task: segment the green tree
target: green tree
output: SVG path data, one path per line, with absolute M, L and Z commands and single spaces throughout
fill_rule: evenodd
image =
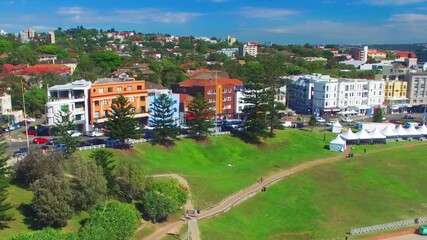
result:
M 147 184 L 147 179 L 140 165 L 132 165 L 128 162 L 123 162 L 118 168 L 115 176 L 115 180 L 117 184 L 118 188 L 118 194 L 120 198 L 129 203 L 130 203 L 134 200 L 139 200 L 145 189 Z
M 373 122 L 383 122 L 384 114 L 383 109 L 379 108 L 375 109 L 373 116 Z
M 195 140 L 205 140 L 209 134 L 209 129 L 213 127 L 212 117 L 214 113 L 210 108 L 210 104 L 208 100 L 206 100 L 199 92 L 189 105 L 187 114 L 191 117 L 187 117 L 187 123 L 190 128 L 190 132 L 195 135 Z
M 29 91 L 25 92 L 25 100 L 27 113 L 32 115 L 35 116 L 36 114 L 40 114 L 44 112 L 45 107 L 47 100 L 47 94 L 46 89 L 45 89 L 38 87 L 32 87 Z
M 152 60 L 148 60 L 150 64 L 150 70 L 151 70 L 159 76 L 159 83 L 165 87 L 169 87 L 171 83 L 181 82 L 187 78 L 185 74 L 185 70 L 177 64 L 172 61 L 169 59 L 163 59 L 159 62 Z
M 114 177 L 113 175 L 113 171 L 115 167 L 114 160 L 113 158 L 114 154 L 108 150 L 104 149 L 97 149 L 91 153 L 89 157 L 95 162 L 97 166 L 98 166 L 102 169 L 103 175 L 105 178 L 107 182 L 107 186 L 108 190 L 112 191 L 114 189 L 115 183 Z
M 142 197 L 142 207 L 143 215 L 149 219 L 154 222 L 159 222 L 165 220 L 167 216 L 177 211 L 186 203 L 188 195 L 188 190 L 182 187 L 176 180 L 165 182 L 154 182 L 148 185 L 147 188 Z
M 11 96 L 12 106 L 13 110 L 22 110 L 23 108 L 22 94 L 24 94 L 29 88 L 24 78 L 23 77 L 12 74 L 12 75 L 5 76 L 0 83 L 0 87 L 1 91 L 10 95 Z
M 92 58 L 96 65 L 106 70 L 106 71 L 111 72 L 115 70 L 120 66 L 122 62 L 120 56 L 117 54 L 111 51 L 101 51 L 97 53 L 95 53 L 92 57 Z
M 25 186 L 30 186 L 30 184 L 40 179 L 44 176 L 49 175 L 53 176 L 58 177 L 63 175 L 63 170 L 60 164 L 60 161 L 63 160 L 63 156 L 60 154 L 55 152 L 43 153 L 40 151 L 34 151 L 31 149 L 27 155 L 23 159 L 19 161 L 13 166 L 14 170 L 14 178 L 19 182 Z
M 45 228 L 39 231 L 31 232 L 19 234 L 8 239 L 11 240 L 51 240 L 55 239 L 66 240 L 78 240 L 76 234 L 72 233 L 67 233 L 60 230 L 55 229 L 51 228 Z
M 47 175 L 36 181 L 31 185 L 34 195 L 31 206 L 35 216 L 34 217 L 35 222 L 43 227 L 49 226 L 52 227 L 64 227 L 74 212 L 72 207 L 73 193 L 67 180 L 62 176 L 57 176 Z
M 262 138 L 268 137 L 268 133 L 267 130 L 268 126 L 266 118 L 268 95 L 267 97 L 266 85 L 264 81 L 264 70 L 262 65 L 258 62 L 253 61 L 245 64 L 245 81 L 243 95 L 243 101 L 248 104 L 243 110 L 243 113 L 246 119 L 244 123 L 245 129 L 243 136 L 246 141 L 253 143 L 260 143 Z
M 138 212 L 133 205 L 121 203 L 116 201 L 107 201 L 109 202 L 104 202 L 98 205 L 90 211 L 90 217 L 82 227 L 79 232 L 79 239 L 86 240 L 127 240 L 134 235 L 140 218 Z
M 159 144 L 165 146 L 170 146 L 174 144 L 174 140 L 177 140 L 178 129 L 173 118 L 174 114 L 177 110 L 177 109 L 173 107 L 176 102 L 166 94 L 161 94 L 157 99 L 156 97 L 151 107 L 152 112 L 149 121 L 151 126 L 154 127 L 153 134 L 154 132 L 153 141 L 154 144 Z
M 12 208 L 11 204 L 7 201 L 8 196 L 9 178 L 10 173 L 10 169 L 7 165 L 7 162 L 9 158 L 9 156 L 6 151 L 6 147 L 7 147 L 3 136 L 0 136 L 0 226 L 5 226 L 4 221 L 8 221 L 12 220 L 12 215 L 7 211 Z
M 59 142 L 65 144 L 65 148 L 62 151 L 66 157 L 70 157 L 77 149 L 79 142 L 79 137 L 75 137 L 71 136 L 71 132 L 69 132 L 77 129 L 74 119 L 69 111 L 61 111 L 55 116 L 56 118 L 56 123 L 55 127 L 54 127 L 57 133 L 60 137 Z
M 114 98 L 111 107 L 111 111 L 108 115 L 108 121 L 105 123 L 109 131 L 107 136 L 118 139 L 120 142 L 122 147 L 125 147 L 126 139 L 130 138 L 132 139 L 136 139 L 140 138 L 140 132 L 136 129 L 137 125 L 136 120 L 133 118 L 135 110 L 128 100 L 123 95 L 119 95 L 115 100 Z
M 311 126 L 311 131 L 313 131 L 314 126 L 318 125 L 317 124 L 317 121 L 315 116 L 313 115 L 312 115 L 309 120 L 308 125 Z
M 0 39 L 0 54 L 7 53 L 11 52 L 13 48 L 13 44 L 9 41 L 5 39 Z
M 103 171 L 101 167 L 97 166 L 94 161 L 84 161 L 79 158 L 74 159 L 72 170 L 71 188 L 72 188 L 74 198 L 73 201 L 74 209 L 79 211 L 83 210 L 87 210 L 94 205 L 105 198 L 107 193 L 107 181 L 103 175 Z
M 12 51 L 8 58 L 8 62 L 15 65 L 18 64 L 26 64 L 33 65 L 37 63 L 38 61 L 38 56 L 36 52 L 31 48 L 27 45 L 21 45 L 23 46 L 19 46 L 16 50 Z

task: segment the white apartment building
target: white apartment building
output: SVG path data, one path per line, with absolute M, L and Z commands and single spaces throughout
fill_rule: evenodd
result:
M 78 130 L 83 132 L 90 131 L 89 119 L 89 109 L 88 102 L 91 85 L 90 81 L 83 80 L 74 81 L 74 82 L 61 85 L 57 85 L 53 86 L 48 89 L 48 101 L 46 104 L 46 113 L 47 123 L 50 127 L 65 120 L 61 118 L 61 114 L 69 112 L 71 114 L 70 118 L 74 120 L 78 128 Z
M 349 79 L 338 79 L 330 78 L 329 80 L 316 82 L 313 85 L 313 109 L 322 113 L 329 112 L 341 112 L 341 114 L 353 114 L 364 115 L 368 114 L 370 109 L 382 105 L 384 101 L 384 94 L 385 82 L 382 80 Z
M 258 44 L 259 43 L 253 42 L 247 42 L 247 43 L 240 47 L 239 48 L 239 55 L 241 56 L 245 56 L 247 54 L 255 57 L 257 56 Z

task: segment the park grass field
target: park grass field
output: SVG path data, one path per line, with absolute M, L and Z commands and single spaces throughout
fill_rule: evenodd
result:
M 352 228 L 361 227 L 408 219 L 421 216 L 427 216 L 427 192 L 424 185 L 427 180 L 427 148 L 425 144 L 415 143 L 409 143 L 403 144 L 398 143 L 389 145 L 381 145 L 389 150 L 381 150 L 380 147 L 370 146 L 366 155 L 358 154 L 354 158 L 342 160 L 333 164 L 325 165 L 296 174 L 270 187 L 267 192 L 261 193 L 226 213 L 217 217 L 203 221 L 198 221 L 203 239 L 344 239 L 347 232 Z M 349 239 L 360 239 L 364 236 L 356 236 Z
M 262 176 L 266 176 L 281 169 L 285 169 L 303 162 L 336 155 L 340 153 L 331 152 L 324 147 L 336 135 L 325 131 L 327 141 L 323 142 L 324 133 L 317 131 L 308 131 L 292 129 L 277 131 L 277 138 L 267 139 L 266 143 L 260 146 L 247 144 L 232 136 L 211 136 L 208 142 L 199 144 L 190 139 L 179 140 L 176 145 L 170 148 L 154 146 L 148 143 L 135 145 L 133 150 L 113 150 L 118 161 L 133 161 L 142 166 L 148 174 L 171 173 L 177 173 L 186 178 L 190 185 L 194 203 L 198 209 L 202 209 L 217 203 L 227 196 L 235 192 L 247 187 L 255 182 Z M 81 154 L 86 157 L 91 153 L 87 151 Z M 232 168 L 227 165 L 232 164 Z

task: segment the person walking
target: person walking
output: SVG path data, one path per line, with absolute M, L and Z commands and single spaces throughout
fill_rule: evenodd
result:
M 260 177 L 259 183 L 262 183 L 263 181 L 263 177 Z

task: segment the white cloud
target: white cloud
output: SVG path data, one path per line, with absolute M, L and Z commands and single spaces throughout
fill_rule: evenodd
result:
M 240 9 L 239 13 L 240 15 L 244 15 L 245 17 L 260 18 L 277 18 L 300 14 L 300 11 L 293 10 L 289 9 L 285 9 L 267 8 L 246 7 L 245 7 L 244 7 Z
M 396 14 L 392 15 L 389 21 L 408 22 L 412 22 L 427 21 L 427 14 L 417 14 L 409 13 L 407 14 Z
M 322 21 L 309 21 L 272 27 L 264 29 L 267 33 L 282 36 L 283 39 L 290 38 L 297 36 L 301 39 L 306 39 L 306 42 L 352 43 L 389 43 L 404 42 L 408 43 L 425 41 L 424 37 L 424 30 L 427 26 L 427 23 L 410 24 L 401 22 L 382 24 L 360 23 L 347 23 L 326 20 Z M 258 31 L 263 31 L 263 29 L 259 29 Z
M 378 6 L 383 6 L 390 5 L 397 6 L 414 4 L 426 2 L 427 0 L 361 0 L 360 3 L 365 4 L 373 5 Z
M 112 22 L 129 23 L 155 22 L 164 23 L 185 23 L 196 17 L 203 15 L 199 13 L 187 12 L 181 12 L 163 11 L 159 9 L 152 8 L 142 9 L 131 9 L 133 10 L 120 9 L 103 14 L 98 13 L 90 10 L 79 7 L 62 7 L 58 9 L 57 13 L 65 16 L 69 16 L 71 21 L 78 22 L 82 22 L 91 23 L 95 22 L 100 23 L 108 23 Z

